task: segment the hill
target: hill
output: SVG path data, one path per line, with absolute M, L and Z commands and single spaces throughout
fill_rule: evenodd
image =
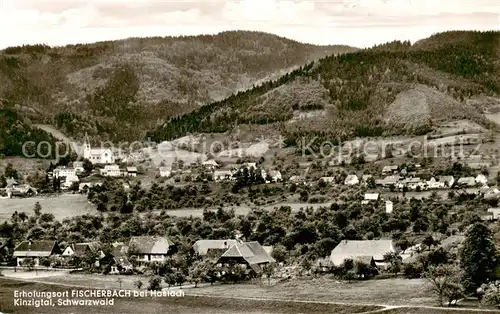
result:
M 326 57 L 287 74 L 276 80 L 270 81 L 247 91 L 235 94 L 223 100 L 200 108 L 188 114 L 173 119 L 149 134 L 156 142 L 184 136 L 189 133 L 229 132 L 236 124 L 267 125 L 286 136 L 288 144 L 293 145 L 299 137 L 318 137 L 329 140 L 344 140 L 358 136 L 385 136 L 403 134 L 424 134 L 440 123 L 453 120 L 468 119 L 490 128 L 495 127 L 485 119 L 478 106 L 472 106 L 469 98 L 479 95 L 497 96 L 500 91 L 500 32 L 459 32 L 440 33 L 412 45 L 408 42 L 394 42 L 351 53 Z
M 0 52 L 0 95 L 4 108 L 16 109 L 21 116 L 30 118 L 34 123 L 53 124 L 67 134 L 78 139 L 86 132 L 96 139 L 108 140 L 137 140 L 147 130 L 173 116 L 189 112 L 203 104 L 223 99 L 236 91 L 250 88 L 253 84 L 278 77 L 291 69 L 326 55 L 356 50 L 346 46 L 315 46 L 260 32 L 232 31 L 213 35 L 178 37 L 132 38 L 123 40 L 57 47 L 36 45 L 8 48 Z

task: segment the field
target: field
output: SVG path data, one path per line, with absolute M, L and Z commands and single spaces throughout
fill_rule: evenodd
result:
M 16 211 L 31 214 L 35 203 L 40 202 L 42 209 L 42 213 L 50 213 L 54 215 L 56 220 L 61 220 L 65 218 L 82 215 L 88 213 L 96 213 L 95 207 L 91 204 L 89 204 L 85 195 L 75 194 L 61 194 L 60 196 L 46 197 L 17 198 L 7 199 L 9 198 L 0 199 L 0 221 L 10 219 L 11 215 Z
M 298 281 L 272 287 L 267 287 L 254 284 L 206 286 L 202 288 L 193 289 L 187 288 L 183 297 L 154 297 L 114 298 L 114 304 L 106 307 L 92 306 L 79 307 L 73 306 L 36 307 L 36 313 L 159 313 L 169 312 L 194 314 L 201 313 L 235 313 L 256 314 L 279 313 L 354 313 L 421 314 L 474 313 L 497 312 L 489 310 L 476 310 L 461 308 L 437 308 L 433 306 L 431 296 L 427 295 L 421 281 L 397 279 L 368 281 L 346 284 L 324 279 L 318 280 Z M 81 290 L 89 286 L 99 289 L 119 289 L 119 284 L 116 276 L 104 276 L 71 275 L 67 276 L 38 278 L 38 282 L 17 281 L 0 276 L 0 311 L 8 313 L 33 313 L 34 308 L 14 306 L 14 291 L 42 291 L 61 292 L 77 289 Z M 131 282 L 137 278 L 124 276 L 122 285 L 122 289 L 134 289 Z M 372 305 L 375 301 L 385 305 Z
M 0 278 L 0 311 L 8 313 L 33 313 L 36 309 L 36 313 L 166 313 L 185 313 L 189 314 L 208 313 L 251 313 L 255 314 L 278 313 L 312 313 L 316 312 L 323 313 L 361 313 L 381 309 L 381 307 L 312 303 L 301 303 L 281 301 L 220 298 L 215 298 L 199 296 L 169 297 L 160 297 L 114 298 L 114 305 L 106 307 L 92 306 L 79 307 L 71 306 L 40 307 L 35 309 L 32 307 L 20 307 L 14 306 L 14 291 L 31 291 L 35 290 L 40 291 L 62 292 L 79 288 L 75 287 L 64 287 L 40 283 L 23 282 Z

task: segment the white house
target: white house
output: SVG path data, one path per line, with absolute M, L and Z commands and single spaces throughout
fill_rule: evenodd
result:
M 171 252 L 173 247 L 175 246 L 172 241 L 166 237 L 146 236 L 135 236 L 131 238 L 129 244 L 129 251 L 130 255 L 135 256 L 138 262 L 160 262 L 164 261 Z
M 35 241 L 24 241 L 14 248 L 13 256 L 17 259 L 17 266 L 23 266 L 24 260 L 33 260 L 34 266 L 40 266 L 40 258 L 47 258 L 56 255 L 60 255 L 61 251 L 58 245 L 57 241 L 43 240 L 39 240 Z
M 214 181 L 218 182 L 227 180 L 231 180 L 233 175 L 233 172 L 229 170 L 221 170 L 217 171 L 214 171 L 213 178 Z
M 438 178 L 439 182 L 444 182 L 446 186 L 446 187 L 450 188 L 454 185 L 455 181 L 454 177 L 452 176 L 439 176 Z
M 73 184 L 74 183 L 78 183 L 79 181 L 79 180 L 78 176 L 74 175 L 70 175 L 72 176 L 67 176 L 65 177 L 65 181 L 63 183 L 63 188 L 70 188 Z
M 359 177 L 358 179 L 357 175 L 348 175 L 345 180 L 344 184 L 347 185 L 355 185 L 359 184 Z
M 127 176 L 136 177 L 137 175 L 137 168 L 135 167 L 128 167 L 126 168 L 127 174 Z
M 78 173 L 83 173 L 85 170 L 83 166 L 83 162 L 81 161 L 74 161 L 73 163 L 73 167 L 78 175 Z
M 280 172 L 281 171 L 275 170 L 270 170 L 269 172 L 269 176 L 270 176 L 273 182 L 277 182 L 282 181 L 282 176 Z
M 76 176 L 76 172 L 75 168 L 63 167 L 61 166 L 54 169 L 53 174 L 55 178 L 58 178 L 72 176 Z
M 396 252 L 392 240 L 343 240 L 333 249 L 330 256 L 330 260 L 333 265 L 338 266 L 342 265 L 346 259 L 350 259 L 354 260 L 363 259 L 367 257 L 373 258 L 377 266 L 385 267 L 386 263 L 383 256 L 388 253 Z
M 436 178 L 432 177 L 431 179 L 427 181 L 427 187 L 430 189 L 438 189 L 445 188 L 446 184 L 445 182 L 436 180 Z
M 391 214 L 393 211 L 393 202 L 389 200 L 387 200 L 385 205 L 385 209 L 386 213 Z
M 500 208 L 489 208 L 487 211 L 487 212 L 492 214 L 493 216 L 493 220 L 497 220 L 500 219 Z
M 115 161 L 115 157 L 111 149 L 107 148 L 91 148 L 90 142 L 86 134 L 84 141 L 83 148 L 83 158 L 87 159 L 93 164 L 113 164 Z
M 215 168 L 219 167 L 219 165 L 215 160 L 211 159 L 203 162 L 202 165 L 203 166 L 208 169 L 210 170 L 214 170 Z
M 472 187 L 476 185 L 476 181 L 474 177 L 463 177 L 458 179 L 457 184 L 461 186 L 468 186 Z
M 480 174 L 475 178 L 475 182 L 478 184 L 484 185 L 488 183 L 488 180 L 486 176 L 482 174 Z
M 379 198 L 379 193 L 365 193 L 364 198 L 364 200 L 371 201 L 377 201 Z
M 387 165 L 389 166 L 384 166 L 382 170 L 382 174 L 391 174 L 397 172 L 397 171 L 399 167 L 396 165 Z
M 118 165 L 107 165 L 103 168 L 105 169 L 101 169 L 101 175 L 111 177 L 116 177 L 121 176 L 121 174 L 120 169 Z

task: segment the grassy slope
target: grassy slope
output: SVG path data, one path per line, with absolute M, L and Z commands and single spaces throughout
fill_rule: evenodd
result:
M 438 122 L 467 118 L 483 124 L 488 123 L 474 107 L 465 104 L 464 99 L 477 94 L 497 95 L 500 90 L 498 55 L 500 33 L 496 32 L 449 32 L 436 35 L 412 46 L 408 43 L 392 43 L 366 50 L 339 56 L 331 56 L 297 70 L 276 80 L 218 102 L 202 107 L 191 113 L 170 121 L 149 134 L 157 141 L 179 137 L 189 132 L 222 132 L 232 129 L 236 123 L 263 124 L 272 124 L 290 139 L 303 135 L 315 134 L 331 139 L 344 139 L 356 136 L 374 136 L 405 133 L 421 134 L 428 131 Z M 412 96 L 423 100 L 419 110 L 423 111 L 424 120 L 410 127 L 401 124 L 401 114 L 393 114 L 390 104 L 395 101 L 399 94 L 409 90 Z M 320 118 L 306 119 L 297 123 L 287 123 L 296 111 L 306 111 L 323 109 L 324 115 Z M 405 96 L 395 107 L 400 107 L 402 103 L 409 102 L 410 108 L 416 105 L 415 100 Z M 294 84 L 308 88 L 293 88 Z
M 188 112 L 201 104 L 223 98 L 238 90 L 247 88 L 260 80 L 272 78 L 276 74 L 314 59 L 334 53 L 354 50 L 345 46 L 316 46 L 304 44 L 269 34 L 237 31 L 204 36 L 140 38 L 52 48 L 41 45 L 8 48 L 0 52 L 0 100 L 4 106 L 16 106 L 23 114 L 34 119 L 39 123 L 54 123 L 70 136 L 81 136 L 85 130 L 91 135 L 105 138 L 135 140 L 146 128 L 154 126 L 156 122 L 174 115 Z

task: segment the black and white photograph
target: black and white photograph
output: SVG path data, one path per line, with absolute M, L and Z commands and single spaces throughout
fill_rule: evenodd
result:
M 205 314 L 469 314 L 500 313 L 500 0 L 0 0 L 0 314 Z

